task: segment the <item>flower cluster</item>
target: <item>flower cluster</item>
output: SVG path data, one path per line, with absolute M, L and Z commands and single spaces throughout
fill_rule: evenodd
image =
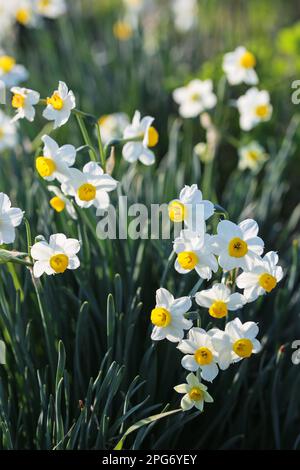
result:
M 243 324 L 237 316 L 232 321 L 227 321 L 229 312 L 236 312 L 247 304 L 272 291 L 283 276 L 282 268 L 278 264 L 278 255 L 271 250 L 262 257 L 265 242 L 258 236 L 258 225 L 253 219 L 246 219 L 237 225 L 229 220 L 221 220 L 218 224 L 216 234 L 207 234 L 205 221 L 214 214 L 214 205 L 209 201 L 203 200 L 201 192 L 196 185 L 183 187 L 178 198 L 169 203 L 169 214 L 172 221 L 184 223 L 184 227 L 174 242 L 174 251 L 176 255 L 175 270 L 185 275 L 195 270 L 199 277 L 209 281 L 215 273 L 213 287 L 197 292 L 194 297 L 195 302 L 204 309 L 212 319 L 226 319 L 226 326 L 223 330 L 215 327 L 207 331 L 194 325 L 188 315 L 192 305 L 192 298 L 188 296 L 175 299 L 169 291 L 162 287 L 156 291 L 156 304 L 151 313 L 151 321 L 154 326 L 151 335 L 152 340 L 158 341 L 165 339 L 178 344 L 177 348 L 184 354 L 181 363 L 184 369 L 199 375 L 188 374 L 187 384 L 174 387 L 177 392 L 186 394 L 181 403 L 184 411 L 195 405 L 199 410 L 203 410 L 203 403 L 212 401 L 204 386 L 199 382 L 200 378 L 211 383 L 221 370 L 225 370 L 231 365 L 259 352 L 262 344 L 256 339 L 259 331 L 258 325 L 250 320 Z M 202 226 L 195 224 L 194 214 L 200 211 L 204 219 Z M 237 286 L 243 292 L 235 292 Z

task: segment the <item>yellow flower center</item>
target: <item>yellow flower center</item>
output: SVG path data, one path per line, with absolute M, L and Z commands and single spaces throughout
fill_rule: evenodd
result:
M 51 206 L 54 210 L 58 212 L 62 212 L 65 208 L 65 203 L 63 199 L 62 199 L 58 196 L 54 196 L 49 202 Z
M 30 13 L 28 9 L 24 8 L 20 8 L 16 13 L 16 21 L 23 25 L 29 24 L 28 23 L 30 19 Z
M 150 126 L 148 130 L 148 147 L 152 147 L 156 146 L 159 140 L 159 135 L 157 130 L 152 126 Z
M 53 270 L 57 273 L 61 273 L 65 272 L 68 266 L 69 262 L 69 257 L 64 254 L 55 254 L 57 255 L 53 255 L 50 259 L 50 265 Z
M 259 284 L 262 288 L 268 292 L 270 292 L 275 288 L 277 284 L 277 280 L 275 277 L 268 273 L 263 273 L 259 278 Z
M 113 33 L 116 38 L 122 41 L 126 41 L 132 37 L 133 31 L 132 27 L 131 26 L 128 22 L 124 21 L 118 21 L 114 24 L 113 29 Z
M 98 124 L 101 126 L 105 124 L 105 123 L 109 117 L 109 115 L 105 115 L 101 116 L 98 120 Z
M 229 243 L 228 247 L 228 251 L 229 255 L 236 258 L 240 258 L 246 255 L 248 251 L 248 246 L 246 242 L 238 237 L 232 239 Z
M 213 358 L 212 352 L 207 348 L 205 347 L 201 347 L 195 351 L 194 356 L 195 359 L 198 364 L 202 366 L 204 365 L 208 365 L 212 362 Z
M 257 106 L 255 111 L 256 115 L 260 118 L 266 118 L 269 112 L 269 106 L 267 105 L 260 105 L 258 106 Z
M 255 57 L 251 52 L 247 51 L 243 54 L 243 55 L 240 60 L 240 65 L 245 68 L 251 68 L 255 67 L 256 63 L 256 61 Z
M 0 128 L 0 138 L 1 140 L 4 136 L 4 132 L 3 128 Z
M 184 204 L 178 201 L 173 201 L 169 204 L 168 209 L 170 219 L 174 222 L 182 222 L 186 217 L 186 208 Z
M 94 199 L 95 199 L 96 193 L 96 187 L 93 185 L 89 183 L 85 183 L 79 187 L 78 190 L 78 196 L 80 200 L 88 202 Z
M 226 303 L 222 301 L 216 301 L 210 306 L 209 311 L 209 313 L 212 317 L 217 318 L 222 318 L 226 316 L 228 312 L 228 309 Z
M 198 387 L 194 387 L 190 390 L 189 395 L 190 399 L 194 401 L 203 401 L 204 395 L 203 390 L 202 390 Z
M 38 172 L 41 177 L 47 177 L 51 176 L 56 169 L 56 165 L 54 161 L 50 158 L 49 158 L 41 156 L 36 159 L 36 168 Z
M 233 350 L 239 357 L 246 358 L 251 356 L 253 348 L 253 344 L 252 343 L 249 339 L 245 338 L 244 338 L 237 340 L 233 345 Z
M 50 98 L 48 96 L 47 101 L 47 105 L 51 105 L 54 109 L 59 111 L 60 110 L 62 109 L 64 105 L 64 101 L 63 100 L 57 92 L 54 92 Z
M 24 105 L 25 101 L 25 97 L 20 94 L 14 94 L 12 98 L 12 107 L 17 108 L 22 108 Z
M 39 4 L 38 4 L 41 9 L 46 8 L 51 4 L 51 0 L 39 0 Z
M 198 258 L 196 254 L 194 252 L 186 251 L 187 252 L 183 252 L 179 253 L 177 258 L 178 262 L 183 269 L 190 270 L 194 269 L 194 268 L 198 262 Z
M 194 101 L 195 102 L 200 100 L 201 96 L 199 92 L 198 93 L 196 92 L 192 94 L 191 97 L 191 101 Z
M 248 151 L 248 155 L 247 153 L 249 159 L 255 162 L 259 159 L 259 153 L 257 151 L 252 150 Z
M 16 63 L 15 59 L 13 57 L 6 55 L 4 55 L 0 57 L 0 69 L 5 73 L 7 73 L 11 71 L 15 65 Z
M 152 310 L 151 315 L 151 322 L 155 325 L 159 327 L 167 327 L 170 323 L 172 318 L 170 312 L 166 309 L 161 307 L 157 307 Z

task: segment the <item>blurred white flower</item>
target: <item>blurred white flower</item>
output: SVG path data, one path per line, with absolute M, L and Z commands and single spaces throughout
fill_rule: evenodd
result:
M 245 270 L 251 268 L 258 256 L 263 253 L 264 243 L 262 239 L 257 236 L 259 228 L 257 223 L 251 219 L 247 219 L 237 225 L 227 220 L 223 220 L 218 224 L 217 231 L 217 235 L 212 236 L 212 247 L 214 254 L 219 256 L 218 261 L 220 266 L 225 270 L 231 270 L 239 267 Z
M 65 0 L 36 0 L 36 10 L 39 15 L 49 18 L 54 19 L 66 13 L 67 9 L 67 8 Z
M 270 103 L 270 97 L 268 92 L 264 90 L 260 91 L 255 87 L 248 90 L 244 95 L 238 98 L 237 103 L 237 107 L 239 111 L 240 115 L 240 126 L 242 130 L 249 131 L 258 124 L 263 121 L 267 121 L 271 118 L 272 112 L 272 107 Z
M 126 128 L 129 124 L 129 117 L 124 113 L 120 112 L 102 116 L 101 116 L 98 121 L 101 131 L 101 136 L 103 144 L 107 144 L 110 140 L 117 139 L 121 139 Z
M 80 264 L 79 258 L 75 255 L 80 251 L 80 242 L 76 239 L 70 238 L 68 239 L 63 233 L 59 233 L 50 236 L 49 243 L 45 240 L 40 241 L 34 244 L 31 249 L 31 257 L 35 260 L 33 269 L 33 273 L 36 278 L 40 277 L 44 273 L 50 275 L 62 273 L 69 269 L 73 270 L 78 268 Z
M 151 339 L 156 341 L 166 339 L 172 342 L 178 342 L 184 337 L 184 330 L 188 330 L 193 325 L 192 321 L 185 319 L 184 315 L 191 307 L 192 303 L 190 297 L 182 297 L 175 300 L 173 296 L 169 291 L 163 288 L 161 288 L 156 291 L 156 305 L 151 314 L 151 321 L 154 326 L 151 336 Z
M 146 165 L 152 165 L 155 161 L 155 155 L 149 148 L 153 147 L 158 143 L 159 137 L 157 130 L 152 125 L 154 118 L 150 116 L 146 116 L 141 119 L 141 115 L 139 111 L 136 111 L 133 118 L 132 123 L 125 128 L 123 137 L 126 139 L 140 139 L 135 141 L 129 142 L 124 145 L 122 153 L 125 160 L 131 163 L 135 162 L 138 160 Z
M 212 108 L 216 105 L 217 101 L 216 95 L 213 92 L 213 84 L 211 79 L 202 81 L 198 79 L 190 81 L 187 86 L 178 88 L 173 91 L 173 98 L 178 105 L 179 103 L 179 114 L 184 118 L 190 118 L 195 117 L 199 115 L 204 111 Z
M 5 193 L 1 192 L 0 195 L 0 244 L 9 244 L 14 242 L 15 238 L 15 228 L 21 224 L 23 217 L 23 211 L 18 208 L 11 208 L 11 202 L 9 198 Z
M 246 299 L 243 295 L 239 293 L 235 293 L 231 294 L 231 290 L 223 283 L 215 283 L 211 289 L 201 291 L 196 293 L 195 298 L 197 304 L 201 306 L 209 309 L 209 313 L 212 317 L 217 318 L 222 318 L 228 315 L 228 311 L 234 311 L 239 309 L 246 303 Z
M 23 65 L 17 64 L 15 58 L 9 55 L 6 55 L 4 51 L 0 50 L 0 79 L 5 85 L 5 86 L 9 88 L 13 86 L 17 85 L 28 78 L 28 73 L 26 69 Z
M 54 121 L 54 129 L 63 125 L 67 122 L 71 114 L 71 110 L 75 108 L 76 104 L 75 97 L 72 90 L 69 91 L 67 86 L 64 82 L 60 81 L 59 84 L 58 89 L 54 91 L 51 97 L 47 99 L 47 105 L 44 111 L 43 110 L 43 115 L 47 120 Z
M 175 28 L 180 32 L 187 32 L 195 26 L 197 20 L 198 10 L 197 0 L 174 0 L 170 3 L 172 3 L 172 12 L 173 12 Z
M 251 302 L 255 300 L 261 295 L 271 292 L 276 286 L 283 276 L 283 271 L 281 267 L 277 265 L 279 259 L 277 253 L 271 251 L 266 253 L 263 258 L 258 258 L 254 263 L 250 271 L 245 271 L 237 277 L 236 283 L 239 288 L 244 290 L 244 295 L 248 302 Z
M 9 0 L 11 4 L 11 11 L 16 22 L 24 26 L 29 27 L 36 26 L 38 22 L 38 18 L 36 8 L 36 0 Z
M 14 121 L 25 118 L 31 122 L 34 120 L 35 114 L 35 110 L 34 106 L 38 103 L 40 98 L 40 94 L 33 90 L 25 88 L 14 87 L 10 89 L 13 94 L 12 101 L 12 107 L 16 109 L 16 113 L 12 121 Z
M 16 124 L 11 122 L 11 118 L 7 116 L 0 110 L 0 152 L 3 151 L 8 148 L 12 148 L 16 145 L 17 141 L 17 133 Z
M 70 200 L 63 194 L 59 188 L 55 186 L 50 185 L 47 187 L 49 191 L 53 192 L 55 195 L 49 202 L 50 206 L 57 212 L 61 212 L 65 210 L 67 211 L 70 216 L 73 220 L 76 220 L 77 218 L 76 212 Z
M 244 47 L 242 46 L 236 48 L 233 52 L 225 53 L 223 61 L 223 69 L 227 77 L 228 82 L 232 85 L 236 85 L 241 83 L 245 83 L 250 85 L 254 85 L 258 83 L 258 78 L 254 68 L 256 64 L 256 60 L 254 55 Z
M 248 167 L 253 173 L 259 171 L 263 164 L 266 160 L 267 162 L 268 156 L 264 148 L 260 144 L 255 141 L 251 141 L 248 145 L 243 146 L 238 150 L 239 156 L 239 161 L 238 168 L 245 171 Z
M 40 176 L 44 178 L 47 181 L 52 181 L 56 178 L 61 183 L 67 180 L 70 176 L 70 167 L 75 163 L 76 155 L 76 150 L 74 146 L 67 144 L 60 147 L 58 145 L 53 139 L 46 135 L 41 138 L 44 144 L 43 155 L 36 158 L 36 168 Z
M 187 411 L 194 407 L 203 412 L 204 402 L 211 403 L 213 402 L 213 398 L 211 396 L 207 391 L 207 387 L 199 381 L 195 374 L 191 373 L 186 377 L 187 383 L 178 385 L 173 388 L 177 393 L 184 394 L 184 395 L 181 401 L 181 407 L 183 411 Z

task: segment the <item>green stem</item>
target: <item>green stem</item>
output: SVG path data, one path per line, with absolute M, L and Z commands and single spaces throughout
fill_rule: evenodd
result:
M 95 151 L 91 151 L 93 147 L 89 136 L 83 119 L 81 115 L 77 113 L 75 113 L 76 118 L 81 132 L 85 143 L 89 148 L 89 155 L 92 161 L 97 161 L 96 157 L 95 156 Z
M 103 144 L 101 136 L 101 130 L 99 122 L 96 123 L 96 128 L 97 132 L 98 142 L 100 158 L 102 166 L 104 173 L 106 172 L 106 159 Z

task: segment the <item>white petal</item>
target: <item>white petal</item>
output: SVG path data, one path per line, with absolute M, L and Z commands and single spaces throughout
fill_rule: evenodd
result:
M 201 366 L 201 377 L 205 380 L 211 382 L 215 379 L 214 378 L 218 375 L 218 366 L 214 363 L 204 366 Z
M 182 358 L 181 363 L 184 368 L 190 371 L 197 371 L 199 367 L 199 366 L 195 360 L 194 357 L 195 356 L 187 355 Z

